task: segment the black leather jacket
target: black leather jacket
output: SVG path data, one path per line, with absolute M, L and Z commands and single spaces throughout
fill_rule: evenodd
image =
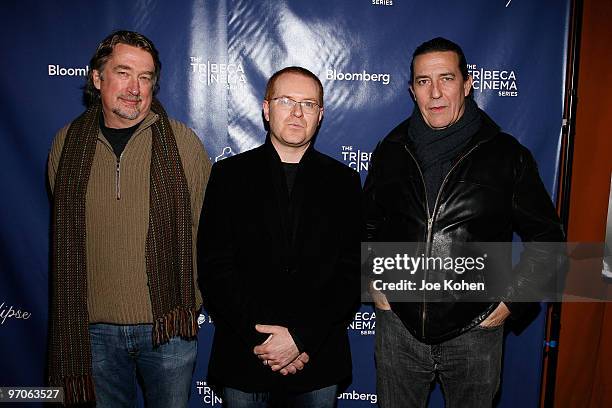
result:
M 407 135 L 410 119 L 403 122 L 380 142 L 372 156 L 369 173 L 364 186 L 366 205 L 367 239 L 374 242 L 423 242 L 428 248 L 442 246 L 450 242 L 512 242 L 514 232 L 525 242 L 564 242 L 563 229 L 550 198 L 542 183 L 534 160 L 529 151 L 510 135 L 500 132 L 498 126 L 483 113 L 482 126 L 455 160 L 440 189 L 435 203 L 428 203 L 422 173 L 412 152 Z M 422 302 L 410 302 L 392 303 L 392 308 L 412 334 L 422 342 L 433 344 L 455 337 L 483 321 L 500 302 L 428 302 L 425 297 Z M 533 260 L 523 254 L 518 266 L 511 270 L 512 280 L 508 286 L 508 295 L 518 293 L 551 277 L 541 275 Z M 513 317 L 520 316 L 527 307 L 526 303 L 514 303 L 505 300 Z

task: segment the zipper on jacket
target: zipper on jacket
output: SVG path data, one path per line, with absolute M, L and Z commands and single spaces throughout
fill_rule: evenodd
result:
M 414 156 L 409 149 L 407 145 L 403 145 L 405 149 L 412 158 L 413 159 L 418 170 L 423 183 L 425 200 L 427 215 L 427 224 L 426 247 L 425 252 L 428 257 L 431 248 L 431 244 L 430 244 L 432 232 L 433 220 L 433 212 L 430 213 L 429 209 L 427 189 L 425 180 L 421 169 L 418 162 Z M 422 321 L 421 334 L 424 339 L 425 337 L 425 322 L 427 313 L 426 312 L 426 293 L 427 292 L 423 291 L 422 312 Z M 423 278 L 426 279 L 427 270 L 425 269 Z M 435 211 L 435 204 L 434 209 Z
M 415 162 L 423 183 L 425 194 L 425 200 L 428 218 L 427 223 L 426 257 L 430 257 L 433 221 L 436 213 L 440 196 L 449 176 L 458 165 L 462 161 L 483 142 L 479 142 L 457 160 L 447 173 L 442 182 L 438 191 L 432 212 L 430 214 L 428 205 L 426 184 L 424 177 L 417 160 L 410 151 L 407 145 L 404 145 L 405 149 L 410 155 Z M 423 296 L 422 319 L 422 337 L 425 338 L 426 301 L 425 290 Z M 427 274 L 427 269 L 424 274 Z
M 120 201 L 121 195 L 120 174 L 120 157 L 116 162 L 116 199 Z

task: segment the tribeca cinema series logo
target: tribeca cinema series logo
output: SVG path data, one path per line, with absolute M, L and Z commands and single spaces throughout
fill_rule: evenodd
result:
M 498 69 L 478 68 L 476 64 L 467 64 L 468 72 L 473 80 L 473 84 L 474 92 L 497 91 L 497 95 L 501 97 L 517 97 L 518 93 L 517 78 L 514 70 Z
M 341 147 L 342 160 L 351 168 L 361 173 L 363 171 L 367 172 L 371 158 L 371 152 L 362 151 L 353 147 L 355 146 L 346 145 Z
M 226 89 L 235 89 L 246 84 L 246 77 L 244 69 L 241 63 L 220 63 L 208 61 L 204 61 L 202 57 L 192 56 L 190 59 L 191 72 L 200 83 L 208 86 L 215 85 L 224 85 Z
M 371 4 L 377 6 L 393 6 L 393 0 L 371 0 Z
M 206 381 L 196 381 L 196 388 L 198 396 L 204 404 L 212 406 L 221 406 L 222 400 L 214 391 L 210 386 L 208 386 Z
M 376 312 L 357 312 L 354 317 L 353 321 L 349 325 L 348 329 L 358 332 L 360 335 L 364 336 L 375 335 L 376 317 Z

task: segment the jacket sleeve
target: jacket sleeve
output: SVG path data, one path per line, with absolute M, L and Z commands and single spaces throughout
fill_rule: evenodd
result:
M 364 192 L 363 203 L 362 207 L 365 221 L 364 236 L 364 241 L 375 241 L 376 239 L 378 228 L 383 218 L 383 211 L 376 201 L 377 167 L 380 145 L 380 141 L 373 152 L 369 168 L 368 174 L 365 181 L 363 190 Z
M 235 231 L 231 224 L 232 195 L 228 192 L 232 185 L 223 174 L 222 170 L 216 162 L 212 169 L 207 187 L 200 219 L 198 235 L 198 282 L 203 298 L 204 305 L 211 314 L 214 320 L 222 320 L 225 325 L 229 327 L 251 348 L 263 342 L 268 335 L 259 333 L 255 330 L 257 311 L 257 307 L 250 293 L 237 290 L 235 285 L 239 278 L 235 265 L 236 243 L 234 236 Z
M 566 264 L 565 247 L 564 243 L 565 239 L 563 228 L 552 202 L 540 178 L 535 160 L 526 148 L 522 148 L 523 150 L 519 156 L 517 173 L 513 192 L 512 219 L 514 231 L 518 234 L 523 242 L 524 248 L 518 263 L 514 268 L 511 286 L 507 297 L 508 301 L 504 301 L 509 307 L 513 319 L 518 319 L 534 305 L 526 301 L 542 299 L 546 293 L 551 293 L 559 289 L 559 283 L 563 281 Z
M 377 189 L 379 186 L 379 167 L 382 141 L 377 144 L 372 154 L 367 176 L 364 185 L 364 189 L 362 209 L 364 224 L 362 239 L 365 242 L 376 242 L 380 240 L 379 235 L 380 227 L 385 218 L 385 211 L 377 199 Z M 371 283 L 375 278 L 372 266 L 373 259 L 376 255 L 372 247 L 368 245 L 368 248 L 364 248 L 363 261 L 361 268 L 361 297 L 364 302 L 375 302 L 374 297 L 385 296 L 380 292 L 376 291 L 371 287 Z
M 353 172 L 344 196 L 346 221 L 340 235 L 338 244 L 339 251 L 334 268 L 334 277 L 329 284 L 330 290 L 325 291 L 325 295 L 321 298 L 315 299 L 318 305 L 308 320 L 298 326 L 288 328 L 293 337 L 300 352 L 307 351 L 311 356 L 315 355 L 321 346 L 333 331 L 340 330 L 345 331 L 360 305 L 360 242 L 363 230 L 363 225 L 361 213 L 362 199 L 362 192 L 360 179 L 357 172 Z

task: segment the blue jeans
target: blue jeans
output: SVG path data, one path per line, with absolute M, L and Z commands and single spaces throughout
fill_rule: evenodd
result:
M 267 392 L 260 392 L 250 393 L 227 387 L 224 387 L 222 391 L 223 399 L 223 407 L 228 408 L 331 408 L 336 407 L 338 386 L 334 385 L 309 392 L 295 394 L 291 393 Z
M 376 338 L 375 353 L 377 372 L 377 385 L 378 403 L 381 408 L 414 407 L 426 407 L 427 401 L 433 382 L 438 378 L 445 398 L 447 408 L 456 408 L 491 407 L 500 382 L 503 335 L 503 325 L 490 328 L 476 327 L 454 338 L 436 345 L 429 345 L 422 343 L 412 336 L 394 312 L 376 309 Z
M 127 325 L 91 324 L 89 327 L 91 343 L 93 376 L 97 403 L 97 408 L 135 407 L 137 399 L 137 383 L 141 383 L 145 404 L 149 408 L 187 407 L 193 371 L 195 366 L 197 351 L 197 340 L 187 341 L 177 337 L 171 339 L 169 343 L 153 348 L 152 343 L 152 325 Z

